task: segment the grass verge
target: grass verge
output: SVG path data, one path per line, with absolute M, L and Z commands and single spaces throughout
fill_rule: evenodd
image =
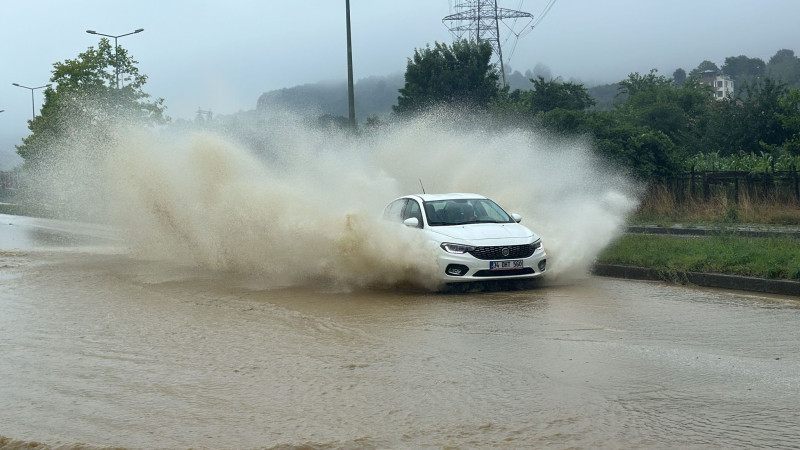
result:
M 687 272 L 706 272 L 774 279 L 782 279 L 800 281 L 800 241 L 789 238 L 749 238 L 731 234 L 703 237 L 688 237 L 653 235 L 629 234 L 621 237 L 605 250 L 598 258 L 598 263 L 638 266 L 656 269 L 669 274 L 677 274 Z

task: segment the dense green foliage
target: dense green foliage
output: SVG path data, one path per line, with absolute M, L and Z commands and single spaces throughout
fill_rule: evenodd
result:
M 582 110 L 594 105 L 595 101 L 589 96 L 583 85 L 570 82 L 546 81 L 542 76 L 531 80 L 533 87 L 529 92 L 527 100 L 523 100 L 529 104 L 531 113 L 547 112 L 559 108 L 570 110 Z
M 499 74 L 491 63 L 492 49 L 488 41 L 477 43 L 464 40 L 455 42 L 450 46 L 438 42 L 433 46 L 415 50 L 415 54 L 407 63 L 404 87 L 399 90 L 398 104 L 394 107 L 394 111 L 399 114 L 413 113 L 426 108 L 442 105 L 448 105 L 478 109 L 486 108 L 499 92 L 498 82 Z
M 800 88 L 800 58 L 797 57 L 792 50 L 782 49 L 770 58 L 765 70 L 765 76 L 786 84 L 790 88 L 795 89 Z
M 112 48 L 108 40 L 103 37 L 96 48 L 91 47 L 76 58 L 55 63 L 50 81 L 55 85 L 44 90 L 45 100 L 39 115 L 29 122 L 31 133 L 17 148 L 19 154 L 25 161 L 26 166 L 32 166 L 53 156 L 65 139 L 73 139 L 78 135 L 90 136 L 96 141 L 111 140 L 111 127 L 122 120 L 146 123 L 163 123 L 163 100 L 148 101 L 149 95 L 141 90 L 148 77 L 139 73 L 136 63 L 122 47 Z
M 781 153 L 776 156 L 763 151 L 759 153 L 742 153 L 721 157 L 717 152 L 707 153 L 699 153 L 687 159 L 683 167 L 685 171 L 735 171 L 757 173 L 766 173 L 778 171 L 792 171 L 800 169 L 800 154 Z
M 693 78 L 697 78 L 701 77 L 704 73 L 713 72 L 719 72 L 719 67 L 714 63 L 707 60 L 703 60 L 697 67 L 690 71 L 689 76 Z
M 654 235 L 624 235 L 600 255 L 598 262 L 605 264 L 616 264 L 648 267 L 663 271 L 668 274 L 676 274 L 692 271 L 730 274 L 763 278 L 800 280 L 800 241 L 788 238 L 751 238 L 738 236 L 734 234 L 721 234 L 717 236 L 694 238 Z
M 409 60 L 405 87 L 401 89 L 395 111 L 404 115 L 443 103 L 461 107 L 466 104 L 489 113 L 499 122 L 560 135 L 582 135 L 592 140 L 597 151 L 641 178 L 666 177 L 695 168 L 717 165 L 725 160 L 758 163 L 763 159 L 774 171 L 776 164 L 789 170 L 800 155 L 800 90 L 790 88 L 789 84 L 800 78 L 800 61 L 791 50 L 780 50 L 766 65 L 762 59 L 739 56 L 726 58 L 721 71 L 737 80 L 734 98 L 715 99 L 712 88 L 700 78 L 721 73 L 714 62 L 704 61 L 688 74 L 682 69 L 675 70 L 673 78 L 662 76 L 654 69 L 646 74 L 633 73 L 615 85 L 616 90 L 614 102 L 597 101 L 582 84 L 539 76 L 531 79 L 528 89 L 497 88 L 497 75 L 489 64 L 490 46 L 460 41 L 450 47 L 442 44 L 416 52 L 413 59 Z

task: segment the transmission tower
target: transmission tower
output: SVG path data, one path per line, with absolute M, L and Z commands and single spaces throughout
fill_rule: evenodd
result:
M 499 63 L 503 84 L 506 85 L 503 56 L 501 42 L 501 24 L 519 39 L 521 33 L 514 33 L 515 26 L 510 26 L 503 21 L 513 19 L 515 24 L 520 19 L 527 21 L 522 28 L 527 29 L 529 24 L 533 22 L 533 15 L 525 12 L 498 7 L 497 0 L 456 0 L 454 8 L 455 13 L 444 17 L 442 21 L 457 40 L 466 39 L 477 42 L 489 41 Z

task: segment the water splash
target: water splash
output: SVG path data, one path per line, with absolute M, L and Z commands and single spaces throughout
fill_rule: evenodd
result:
M 216 269 L 255 274 L 276 285 L 298 285 L 331 282 L 346 286 L 389 285 L 411 281 L 432 288 L 436 249 L 420 241 L 421 236 L 377 219 L 385 205 L 397 196 L 420 192 L 420 179 L 428 192 L 477 192 L 491 197 L 508 210 L 523 215 L 523 223 L 542 236 L 549 255 L 549 280 L 584 275 L 598 253 L 618 234 L 637 203 L 635 184 L 595 157 L 582 141 L 558 141 L 526 131 L 464 125 L 469 119 L 452 112 L 433 112 L 412 121 L 391 123 L 381 129 L 355 136 L 342 130 L 322 129 L 281 110 L 237 122 L 237 126 L 215 132 L 163 130 L 159 132 L 122 128 L 102 167 L 107 186 L 103 202 L 105 214 L 124 233 L 136 253 L 144 258 L 179 259 Z

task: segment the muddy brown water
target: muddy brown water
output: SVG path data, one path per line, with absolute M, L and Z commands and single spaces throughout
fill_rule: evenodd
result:
M 73 241 L 63 248 L 48 240 L 46 246 L 0 252 L 0 432 L 9 447 L 39 444 L 69 447 L 115 446 L 141 448 L 234 448 L 311 446 L 320 448 L 529 447 L 579 448 L 662 447 L 800 447 L 800 303 L 796 299 L 597 278 L 529 289 L 449 295 L 397 290 L 349 290 L 327 287 L 272 288 L 257 278 L 135 258 L 118 249 Z

